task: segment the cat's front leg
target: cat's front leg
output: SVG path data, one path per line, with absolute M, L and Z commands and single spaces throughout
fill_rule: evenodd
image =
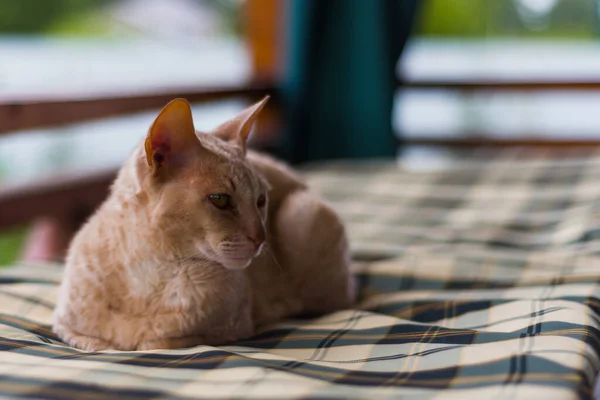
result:
M 70 346 L 85 351 L 92 352 L 106 350 L 114 350 L 115 348 L 112 343 L 100 338 L 87 336 L 74 331 L 61 324 L 54 323 L 54 331 L 62 340 L 64 342 Z
M 241 339 L 246 339 L 254 333 L 254 327 L 249 306 L 245 302 L 238 315 L 221 310 L 222 314 L 212 318 L 198 318 L 198 315 L 191 312 L 178 312 L 156 315 L 149 319 L 151 329 L 147 329 L 143 339 L 136 345 L 136 350 L 170 349 L 195 347 L 201 345 L 208 345 L 212 346 L 229 344 Z

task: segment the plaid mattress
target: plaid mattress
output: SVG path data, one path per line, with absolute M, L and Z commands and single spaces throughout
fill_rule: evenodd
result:
M 551 160 L 542 157 L 522 159 L 520 153 L 504 152 L 499 156 L 456 163 L 438 171 L 406 171 L 395 164 L 375 162 L 337 163 L 310 169 L 307 174 L 310 183 L 336 206 L 348 225 L 362 291 L 357 307 L 311 320 L 288 320 L 266 327 L 250 340 L 219 348 L 206 346 L 172 351 L 86 353 L 63 345 L 50 330 L 50 318 L 61 274 L 60 265 L 20 265 L 0 271 L 0 397 L 103 399 L 166 398 L 184 399 L 199 398 L 395 398 L 560 399 L 591 398 L 600 363 L 600 154 Z

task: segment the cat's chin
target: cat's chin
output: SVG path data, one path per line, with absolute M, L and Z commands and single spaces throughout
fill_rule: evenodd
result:
M 246 268 L 251 264 L 252 260 L 252 258 L 248 258 L 250 259 L 226 259 L 221 261 L 221 263 L 226 269 L 231 270 L 241 270 Z

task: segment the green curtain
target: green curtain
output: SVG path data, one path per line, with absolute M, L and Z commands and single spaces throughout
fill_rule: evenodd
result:
M 397 150 L 397 142 L 391 129 L 391 116 L 394 92 L 397 86 L 396 65 L 410 32 L 418 0 L 289 0 L 289 39 L 287 66 L 288 75 L 284 84 L 283 93 L 286 104 L 288 128 L 284 149 L 286 158 L 295 163 L 322 159 L 343 158 L 394 157 Z

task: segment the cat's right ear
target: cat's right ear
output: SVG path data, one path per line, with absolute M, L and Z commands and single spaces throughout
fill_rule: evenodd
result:
M 145 141 L 145 145 L 146 161 L 155 173 L 166 167 L 183 163 L 191 154 L 189 151 L 197 147 L 199 142 L 195 132 L 190 104 L 184 99 L 178 98 L 170 102 L 162 109 L 150 128 Z

